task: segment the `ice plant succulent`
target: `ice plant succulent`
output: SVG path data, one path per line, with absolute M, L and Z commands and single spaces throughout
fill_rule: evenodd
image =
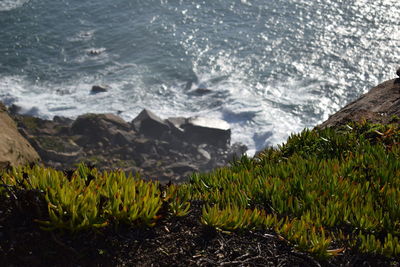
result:
M 188 183 L 163 187 L 157 182 L 145 181 L 137 177 L 126 177 L 122 171 L 103 172 L 80 165 L 74 172 L 66 173 L 36 166 L 15 168 L 0 172 L 1 182 L 0 193 L 12 197 L 14 188 L 25 190 L 35 190 L 43 194 L 48 206 L 48 217 L 39 221 L 42 227 L 49 230 L 60 229 L 75 231 L 100 228 L 110 224 L 155 225 L 165 209 L 173 216 L 186 216 L 190 211 L 193 200 L 203 205 L 200 220 L 204 225 L 226 232 L 238 232 L 256 229 L 273 231 L 280 237 L 298 249 L 311 253 L 319 258 L 337 256 L 347 248 L 364 253 L 372 253 L 390 257 L 400 257 L 400 129 L 398 124 L 382 125 L 363 122 L 357 124 L 353 123 L 336 129 L 321 129 L 307 130 L 291 136 L 286 143 L 276 148 L 268 148 L 253 158 L 243 157 L 222 168 L 203 174 L 193 174 Z

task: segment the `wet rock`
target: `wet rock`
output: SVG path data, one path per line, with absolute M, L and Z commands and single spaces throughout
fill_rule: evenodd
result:
M 90 92 L 92 93 L 90 94 L 94 94 L 106 92 L 110 89 L 106 86 L 100 85 L 93 85 Z
M 212 91 L 211 89 L 203 88 L 198 88 L 192 92 L 195 93 L 197 95 L 205 95 L 211 93 Z
M 187 120 L 186 124 L 182 125 L 182 127 L 184 130 L 184 136 L 187 141 L 191 143 L 200 144 L 207 144 L 212 145 L 219 148 L 226 148 L 230 145 L 231 132 L 229 124 L 223 120 L 200 117 L 194 117 Z
M 147 137 L 158 139 L 162 139 L 165 136 L 169 135 L 170 131 L 170 126 L 166 122 L 150 111 L 145 109 L 131 122 L 135 130 L 139 133 Z
M 6 107 L 0 102 L 0 164 L 0 168 L 3 168 L 7 166 L 15 166 L 24 165 L 40 161 L 40 158 L 38 154 L 26 139 L 19 133 L 16 125 L 12 118 L 8 115 Z
M 103 52 L 100 50 L 91 49 L 88 53 L 88 55 L 92 56 L 96 56 L 101 54 Z

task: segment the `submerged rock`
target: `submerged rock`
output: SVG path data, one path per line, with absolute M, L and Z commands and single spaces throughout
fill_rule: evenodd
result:
M 197 88 L 194 92 L 200 95 L 208 94 L 212 92 L 212 90 L 207 88 Z
M 101 54 L 103 52 L 100 50 L 91 49 L 88 53 L 88 55 L 92 56 L 96 56 Z
M 99 85 L 93 85 L 91 89 L 91 94 L 95 94 L 105 92 L 106 92 L 110 89 L 108 87 Z
M 206 95 L 211 93 L 214 92 L 210 89 L 206 88 L 198 88 L 189 92 L 191 95 L 200 96 Z

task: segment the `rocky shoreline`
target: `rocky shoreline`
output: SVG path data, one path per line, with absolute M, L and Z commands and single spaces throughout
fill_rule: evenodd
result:
M 92 266 L 141 265 L 150 266 L 207 266 L 211 265 L 298 266 L 399 266 L 399 257 L 390 258 L 374 253 L 366 253 L 356 248 L 347 249 L 350 236 L 345 231 L 353 231 L 348 224 L 344 225 L 343 232 L 348 241 L 331 242 L 330 251 L 339 253 L 334 257 L 316 260 L 310 253 L 300 252 L 294 244 L 275 232 L 267 230 L 216 231 L 200 221 L 204 205 L 203 201 L 191 201 L 190 213 L 182 217 L 172 216 L 165 208 L 159 209 L 159 220 L 154 227 L 141 227 L 119 224 L 93 231 L 83 231 L 72 234 L 66 231 L 42 231 L 36 222 L 48 214 L 48 204 L 39 190 L 12 189 L 10 196 L 4 195 L 0 202 L 0 237 L 0 263 L 11 266 L 42 266 L 46 265 L 65 266 L 75 265 Z M 127 122 L 112 114 L 85 114 L 74 120 L 60 117 L 48 120 L 18 114 L 0 104 L 0 168 L 36 162 L 39 158 L 34 149 L 39 153 L 43 164 L 65 170 L 82 161 L 103 169 L 121 168 L 127 172 L 141 173 L 144 178 L 158 179 L 162 182 L 183 182 L 193 171 L 207 171 L 226 164 L 230 158 L 245 151 L 246 147 L 240 144 L 230 145 L 230 127 L 223 121 L 204 118 L 171 118 L 163 120 L 147 110 L 142 111 L 133 121 Z M 380 84 L 330 117 L 327 121 L 317 127 L 335 127 L 353 121 L 367 120 L 372 122 L 385 123 L 400 122 L 400 79 L 393 79 Z M 361 163 L 344 165 L 354 169 L 354 175 L 367 178 L 373 169 L 364 166 L 364 161 L 357 158 Z M 378 135 L 390 136 L 391 132 L 382 133 L 375 131 Z M 381 191 L 385 186 L 373 186 Z M 326 173 L 325 163 L 314 166 L 323 166 Z M 30 175 L 23 173 L 24 180 Z M 267 202 L 265 208 L 271 208 Z M 334 168 L 339 168 L 335 161 Z M 23 137 L 28 139 L 32 147 Z M 363 195 L 357 201 L 361 202 Z
M 122 169 L 128 174 L 139 175 L 146 179 L 155 179 L 163 183 L 173 182 L 178 183 L 186 181 L 193 172 L 207 172 L 219 167 L 227 165 L 234 157 L 239 157 L 248 150 L 245 145 L 237 143 L 230 145 L 230 139 L 231 131 L 227 122 L 221 120 L 199 117 L 184 118 L 182 117 L 162 119 L 150 111 L 145 109 L 130 123 L 113 114 L 84 114 L 74 120 L 57 116 L 52 120 L 46 120 L 13 112 L 17 108 L 9 108 L 10 114 L 17 124 L 19 132 L 24 136 L 38 153 L 44 165 L 61 170 L 73 169 L 81 162 L 94 166 L 102 170 Z
M 62 170 L 74 169 L 81 161 L 103 170 L 121 169 L 128 174 L 139 175 L 145 179 L 158 180 L 162 183 L 174 182 L 179 183 L 187 181 L 191 174 L 197 172 L 209 172 L 216 168 L 225 166 L 236 157 L 243 155 L 248 150 L 245 145 L 238 143 L 231 144 L 231 131 L 228 123 L 222 120 L 199 117 L 184 118 L 178 117 L 163 119 L 145 108 L 132 122 L 127 122 L 115 114 L 84 114 L 73 120 L 68 118 L 56 116 L 51 121 L 17 113 L 20 109 L 16 106 L 6 107 L 0 103 L 0 123 L 3 129 L 0 145 L 0 151 L 4 157 L 0 159 L 0 168 L 38 161 L 38 154 L 43 165 Z M 334 114 L 317 127 L 335 127 L 353 121 L 366 120 L 377 123 L 400 122 L 400 78 L 381 83 L 356 100 L 350 103 Z M 400 69 L 395 73 L 400 77 Z M 22 136 L 18 136 L 17 128 Z M 17 127 L 12 123 L 14 119 Z M 29 145 L 23 137 L 29 141 Z

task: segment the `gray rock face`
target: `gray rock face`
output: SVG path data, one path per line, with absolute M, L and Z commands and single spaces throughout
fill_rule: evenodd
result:
M 351 121 L 359 121 L 363 119 L 376 123 L 389 123 L 394 115 L 400 117 L 400 78 L 384 82 L 373 88 L 367 93 L 363 95 L 358 99 L 350 103 L 336 113 L 329 117 L 329 119 L 318 126 L 322 128 L 327 127 L 332 127 L 345 124 Z
M 138 138 L 134 140 L 133 144 L 134 150 L 136 153 L 143 154 L 151 154 L 149 155 L 155 154 L 157 153 L 156 149 L 156 145 L 155 141 L 147 138 Z
M 182 125 L 186 124 L 187 120 L 187 118 L 181 117 L 171 117 L 166 120 L 166 122 L 170 127 L 170 134 L 175 138 L 179 140 L 183 140 L 184 136 L 184 130 L 182 127 Z
M 230 143 L 231 132 L 229 124 L 223 120 L 206 118 L 202 117 L 193 117 L 188 120 L 182 127 L 184 130 L 184 136 L 187 141 L 192 143 L 199 144 L 209 144 L 221 148 L 225 148 L 229 147 Z
M 109 114 L 85 114 L 78 117 L 73 123 L 71 128 L 72 132 L 79 134 L 83 134 L 87 131 L 93 131 L 87 128 L 93 127 L 98 128 L 98 125 L 104 126 L 115 127 L 121 128 L 125 130 L 130 130 L 130 125 L 117 115 L 112 114 L 108 113 Z
M 131 123 L 136 131 L 144 136 L 159 139 L 163 138 L 164 136 L 169 134 L 170 128 L 170 127 L 166 122 L 150 111 L 146 109 L 144 109 Z
M 219 148 L 227 148 L 230 144 L 230 138 L 231 132 L 229 124 L 222 120 L 209 118 L 199 117 L 186 118 L 180 117 L 174 117 L 163 120 L 150 111 L 145 109 L 131 122 L 137 132 L 147 137 L 174 142 L 178 144 L 183 142 L 192 143 L 198 145 L 205 144 L 215 146 Z
M 78 117 L 75 121 L 60 117 L 55 117 L 52 121 L 40 119 L 24 115 L 15 115 L 20 130 L 38 151 L 46 165 L 60 169 L 72 168 L 78 163 L 83 161 L 94 165 L 103 170 L 119 168 L 127 172 L 140 173 L 144 179 L 156 179 L 164 183 L 171 181 L 182 182 L 188 179 L 192 172 L 206 172 L 218 167 L 224 166 L 235 157 L 240 157 L 247 149 L 244 145 L 236 144 L 229 146 L 230 136 L 229 124 L 220 120 L 200 118 L 171 118 L 163 120 L 148 110 L 143 110 L 130 124 L 114 114 L 86 114 Z
M 74 135 L 82 135 L 84 138 L 80 142 L 81 144 L 86 143 L 90 144 L 100 142 L 119 143 L 123 143 L 130 138 L 129 135 L 130 125 L 121 118 L 113 114 L 86 114 L 78 117 L 72 124 L 71 129 L 71 133 Z

